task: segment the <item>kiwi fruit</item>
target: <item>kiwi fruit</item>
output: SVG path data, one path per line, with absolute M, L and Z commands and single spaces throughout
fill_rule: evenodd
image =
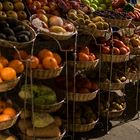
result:
M 7 22 L 8 21 L 3 20 L 1 21 L 0 22 L 0 28 L 2 29 L 10 26 L 9 25 Z
M 109 28 L 109 24 L 107 22 L 103 22 L 103 26 L 104 30 L 110 29 Z
M 88 27 L 93 30 L 97 29 L 97 28 L 96 24 L 92 23 L 90 23 L 89 22 Z
M 13 30 L 11 28 L 7 27 L 3 29 L 2 32 L 7 36 L 12 36 L 10 35 L 15 36 L 15 34 Z
M 98 16 L 94 17 L 91 19 L 94 23 L 95 22 L 104 21 L 102 17 Z

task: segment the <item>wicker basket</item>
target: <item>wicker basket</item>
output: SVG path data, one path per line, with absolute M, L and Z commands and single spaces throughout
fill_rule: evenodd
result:
M 16 87 L 16 86 L 21 78 L 21 76 L 18 77 L 14 80 L 9 81 L 5 81 L 1 83 L 0 84 L 0 92 L 5 92 L 11 90 Z
M 138 48 L 130 48 L 132 56 L 133 55 L 140 55 L 140 47 L 136 47 Z
M 16 122 L 18 118 L 21 113 L 21 111 L 19 111 L 16 116 L 11 119 L 7 121 L 0 122 L 0 130 L 4 130 L 9 128 L 13 126 Z
M 129 53 L 130 55 L 129 51 L 127 54 L 123 55 L 115 55 L 105 54 L 101 54 L 101 61 L 104 62 L 112 62 L 117 63 L 124 62 L 129 60 Z
M 140 72 L 135 72 L 137 73 L 133 72 L 128 72 L 126 75 L 127 79 L 135 81 L 136 80 L 140 80 Z
M 75 132 L 87 132 L 93 129 L 98 121 L 98 118 L 97 120 L 92 122 L 93 123 L 85 124 L 69 124 L 69 130 Z
M 97 65 L 99 61 L 99 59 L 94 60 L 96 61 L 76 61 L 76 68 L 77 70 L 88 69 L 94 69 Z M 74 67 L 74 61 L 68 61 L 68 65 Z
M 15 48 L 20 48 L 31 47 L 36 38 L 36 34 L 34 30 L 35 29 L 33 29 L 28 25 L 24 23 L 21 21 L 17 20 L 19 24 L 24 25 L 26 28 L 31 34 L 31 36 L 30 41 L 26 42 L 21 42 L 9 41 L 2 39 L 0 39 L 0 44 L 2 47 L 6 47 L 11 48 L 11 45 L 7 45 L 7 43 L 11 44 L 15 46 L 17 47 Z M 0 17 L 0 20 L 9 20 L 12 18 L 4 18 Z
M 38 79 L 47 79 L 54 78 L 58 76 L 59 76 L 64 66 L 59 67 L 61 68 L 53 69 L 32 69 L 32 77 Z M 27 72 L 28 76 L 30 76 L 30 71 Z
M 62 139 L 64 136 L 66 132 L 66 131 L 65 129 L 59 137 L 49 138 L 41 138 L 35 137 L 35 139 L 32 137 L 30 137 L 21 133 L 20 132 L 20 136 L 21 140 L 62 140 Z
M 69 93 L 68 96 L 68 100 L 72 101 L 83 102 L 90 101 L 94 99 L 94 97 L 95 99 L 98 92 L 98 90 L 97 90 L 91 93 Z
M 100 89 L 105 90 L 119 90 L 124 88 L 126 83 L 127 82 L 117 83 L 113 83 L 105 82 L 101 82 L 100 85 Z
M 104 18 L 104 20 L 110 24 L 110 25 L 120 27 L 125 27 L 129 26 L 130 22 L 131 24 L 132 19 L 123 19 L 125 20 L 119 19 L 114 19 L 108 18 Z
M 133 21 L 132 19 L 132 23 L 137 27 L 138 26 L 140 26 L 140 22 L 138 21 Z
M 123 28 L 122 28 L 117 32 L 119 32 L 121 36 L 130 36 L 134 35 L 135 32 L 135 28 L 127 27 Z
M 108 115 L 109 119 L 114 119 L 120 117 L 123 113 L 126 107 L 126 103 L 125 102 L 124 107 L 122 110 L 114 111 L 110 111 L 108 112 L 109 114 L 108 113 L 109 117 Z M 103 117 L 107 117 L 107 111 L 103 111 L 105 112 L 101 112 L 101 116 Z

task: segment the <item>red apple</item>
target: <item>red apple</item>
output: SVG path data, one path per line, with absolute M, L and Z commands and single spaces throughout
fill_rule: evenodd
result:
M 74 31 L 74 26 L 70 23 L 65 23 L 64 27 L 67 31 L 72 32 Z
M 39 9 L 35 12 L 38 14 L 46 14 L 46 11 L 42 9 Z
M 36 10 L 41 8 L 41 3 L 39 1 L 35 0 L 34 2 L 33 0 L 32 6 L 37 8 L 36 9 Z

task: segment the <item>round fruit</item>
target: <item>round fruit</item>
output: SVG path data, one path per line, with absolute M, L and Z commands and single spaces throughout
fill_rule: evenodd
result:
M 88 47 L 83 47 L 81 51 L 79 51 L 88 55 L 90 54 L 90 51 Z
M 15 53 L 14 53 L 13 57 L 14 55 L 14 59 L 23 59 L 23 60 L 27 59 L 28 55 L 26 51 L 22 50 L 19 50 L 17 54 L 17 52 Z
M 14 5 L 14 9 L 17 11 L 24 10 L 25 7 L 23 3 L 19 1 L 17 2 L 15 2 Z
M 12 36 L 9 36 L 8 35 L 7 40 L 17 42 L 17 38 L 16 37 L 11 35 Z
M 120 50 L 118 48 L 114 47 L 112 49 L 114 55 L 119 55 L 120 54 Z
M 17 12 L 18 18 L 18 19 L 22 21 L 23 20 L 27 19 L 27 15 L 25 11 L 19 11 Z
M 8 81 L 11 80 L 15 80 L 16 78 L 16 72 L 13 68 L 9 67 L 7 67 L 3 68 L 0 72 L 0 73 L 2 80 Z
M 110 52 L 110 48 L 107 46 L 102 46 L 101 50 L 102 48 L 102 53 L 105 54 L 109 54 Z
M 58 65 L 60 65 L 62 60 L 59 54 L 55 53 L 53 53 L 53 56 L 56 60 Z
M 9 67 L 13 68 L 16 72 L 17 73 L 22 73 L 24 71 L 24 67 L 23 63 L 19 60 L 13 60 L 9 62 Z
M 11 117 L 9 115 L 5 114 L 1 114 L 0 117 L 0 122 L 2 122 L 6 121 L 11 120 Z
M 3 7 L 3 5 L 0 1 L 0 11 L 2 11 Z
M 120 54 L 122 54 L 122 55 L 127 53 L 128 52 L 126 48 L 122 47 L 120 49 Z
M 6 39 L 6 35 L 4 33 L 0 33 L 0 39 Z
M 81 52 L 81 53 L 78 54 L 78 57 L 79 61 L 89 61 L 89 56 L 86 54 Z
M 3 70 L 3 66 L 1 62 L 0 65 L 0 72 L 1 70 L 2 68 Z
M 4 3 L 3 1 L 3 9 L 6 11 L 13 10 L 14 8 L 13 3 L 9 1 L 5 1 Z
M 92 52 L 89 56 L 89 60 L 92 61 L 93 61 L 97 58 L 96 57 Z
M 39 60 L 41 60 L 46 57 L 53 57 L 53 53 L 49 50 L 47 49 L 43 49 L 39 51 L 38 56 Z
M 4 114 L 8 115 L 12 118 L 16 116 L 16 110 L 11 107 L 8 107 L 3 110 L 3 114 Z
M 17 40 L 20 42 L 28 42 L 30 40 L 28 36 L 24 34 L 19 35 L 17 36 Z
M 2 30 L 5 35 L 10 36 L 14 36 L 15 34 L 13 30 L 11 28 L 7 27 Z
M 6 13 L 4 11 L 0 11 L 0 17 L 7 17 Z
M 14 11 L 10 10 L 6 12 L 7 16 L 8 17 L 12 18 L 17 19 L 18 17 L 17 13 Z
M 44 68 L 46 69 L 51 68 L 56 69 L 54 68 L 58 68 L 58 65 L 56 59 L 53 57 L 47 57 L 43 59 L 42 62 Z
M 8 61 L 5 57 L 1 56 L 0 57 L 0 63 L 4 66 L 2 67 L 6 67 L 8 65 Z
M 49 25 L 52 26 L 63 26 L 64 23 L 63 22 L 62 18 L 57 16 L 51 16 L 49 19 Z
M 30 67 L 33 68 L 37 68 L 39 64 L 39 59 L 35 56 L 31 56 L 27 57 L 30 59 Z

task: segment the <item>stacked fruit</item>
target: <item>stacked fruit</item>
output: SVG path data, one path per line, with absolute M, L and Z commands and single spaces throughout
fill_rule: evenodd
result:
M 91 17 L 86 14 L 82 11 L 80 10 L 76 10 L 73 9 L 69 10 L 68 14 L 68 18 L 74 23 L 76 24 L 74 25 L 77 25 L 79 29 L 84 29 L 85 32 L 88 31 L 91 33 L 95 33 L 93 32 L 97 30 L 96 29 L 102 30 L 106 30 L 109 29 L 109 24 L 106 22 L 105 22 L 103 18 L 99 16 L 93 17 L 92 15 Z
M 27 18 L 27 13 L 25 11 L 25 6 L 23 2 L 21 1 L 23 0 L 2 0 L 0 3 L 0 17 L 8 17 L 17 19 L 22 20 L 26 20 Z
M 104 0 L 106 1 L 100 0 L 82 0 L 83 3 L 89 5 L 91 7 L 92 11 L 99 10 L 105 10 L 109 8 L 111 9 L 112 8 L 111 5 L 111 1 L 109 0 Z
M 17 115 L 17 111 L 15 110 L 11 101 L 10 102 L 7 100 L 8 101 L 0 100 L 0 123 L 6 121 L 8 121 L 12 119 Z
M 65 20 L 58 16 L 47 16 L 44 14 L 35 14 L 31 19 L 32 26 L 36 28 L 36 29 L 40 29 L 40 30 L 48 32 L 52 32 L 57 34 L 61 33 L 59 34 L 64 34 L 73 33 L 75 30 L 75 28 L 73 24 Z
M 30 65 L 32 69 L 55 69 L 60 67 L 62 63 L 62 59 L 59 54 L 51 51 L 47 49 L 44 49 L 40 50 L 38 54 L 35 56 L 34 54 L 33 56 L 29 55 L 26 51 L 22 50 L 19 51 L 19 53 L 21 57 L 21 59 L 25 60 L 29 59 L 27 60 L 30 60 Z M 13 55 L 15 56 L 14 57 L 18 59 L 20 59 L 17 53 Z
M 16 20 L 8 19 L 10 20 L 6 19 L 8 20 L 0 20 L 0 39 L 2 39 L 15 42 L 27 42 L 31 40 L 32 34 L 26 27 L 25 25 L 20 23 Z

